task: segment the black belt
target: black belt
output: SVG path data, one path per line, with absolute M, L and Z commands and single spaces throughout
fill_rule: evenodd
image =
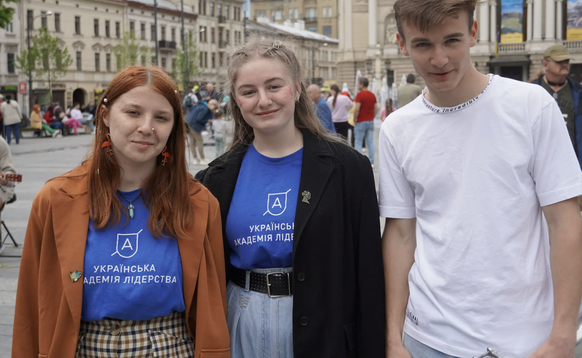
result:
M 249 289 L 256 292 L 264 293 L 273 298 L 293 295 L 293 272 L 283 272 L 259 273 L 250 271 L 250 276 Z M 234 283 L 243 288 L 246 287 L 246 271 L 232 266 L 232 271 L 231 279 Z

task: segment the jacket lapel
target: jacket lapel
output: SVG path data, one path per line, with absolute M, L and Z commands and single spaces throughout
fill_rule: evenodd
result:
M 334 166 L 329 159 L 332 154 L 323 151 L 317 138 L 307 130 L 303 130 L 303 137 L 304 141 L 302 165 L 299 190 L 295 220 L 294 247 L 294 254 L 302 234 L 308 221 L 315 210 L 323 194 L 334 168 Z
M 86 176 L 66 178 L 58 193 L 59 198 L 53 206 L 53 227 L 57 251 L 60 264 L 63 288 L 75 324 L 80 324 L 82 309 L 82 302 L 84 271 L 84 258 L 89 222 L 89 203 L 87 189 Z M 75 283 L 69 274 L 79 271 L 83 274 Z

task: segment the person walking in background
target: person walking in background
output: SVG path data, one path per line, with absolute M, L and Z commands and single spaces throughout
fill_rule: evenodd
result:
M 266 357 L 295 358 L 384 358 L 385 307 L 382 265 L 378 213 L 373 172 L 367 159 L 345 144 L 343 140 L 325 131 L 313 110 L 313 102 L 306 93 L 301 66 L 293 51 L 279 41 L 252 39 L 232 54 L 229 68 L 230 106 L 236 132 L 234 142 L 229 151 L 195 176 L 217 197 L 221 208 L 226 255 L 228 311 L 227 319 L 231 336 L 232 358 Z
M 40 107 L 37 103 L 33 106 L 33 110 L 30 115 L 31 123 L 31 127 L 39 131 L 45 131 L 49 133 L 53 138 L 60 136 L 61 132 L 60 130 L 55 130 L 50 127 L 42 117 L 40 111 Z
M 362 153 L 364 137 L 368 148 L 368 157 L 372 167 L 374 164 L 374 119 L 377 113 L 378 109 L 376 96 L 368 90 L 369 80 L 365 77 L 360 77 L 358 83 L 358 87 L 359 91 L 356 96 L 355 101 L 354 117 L 356 120 L 355 131 L 355 148 L 358 152 Z
M 415 84 L 416 78 L 414 74 L 408 74 L 406 78 L 406 83 L 398 87 L 398 103 L 399 109 L 411 102 L 416 98 L 422 94 L 422 90 L 421 87 Z
M 9 145 L 11 142 L 11 134 L 13 133 L 15 138 L 16 144 L 19 144 L 20 138 L 20 124 L 22 120 L 22 115 L 19 104 L 14 100 L 12 99 L 11 95 L 6 95 L 6 101 L 0 105 L 0 110 L 2 113 L 6 130 L 6 140 Z
M 214 111 L 220 107 L 216 100 L 211 99 L 206 106 L 204 103 L 195 106 L 194 109 L 186 116 L 186 123 L 188 126 L 188 132 L 189 144 L 192 155 L 192 164 L 206 164 L 208 163 L 205 158 L 202 132 L 205 128 L 208 121 L 212 119 Z
M 217 158 L 225 152 L 225 147 L 228 145 L 227 140 L 232 137 L 233 131 L 232 124 L 234 123 L 231 121 L 224 120 L 224 112 L 220 107 L 214 111 L 214 118 L 212 121 L 215 133 L 214 138 Z
M 330 96 L 327 100 L 328 106 L 331 110 L 333 124 L 337 133 L 347 140 L 348 136 L 348 131 L 350 128 L 348 121 L 350 113 L 349 109 L 353 108 L 353 101 L 347 96 L 340 93 L 339 85 L 333 84 L 330 88 Z
M 562 114 L 554 99 L 541 87 L 495 75 L 482 74 L 475 68 L 471 53 L 478 40 L 478 23 L 474 20 L 475 8 L 482 3 L 477 0 L 397 0 L 394 5 L 400 52 L 409 59 L 428 87 L 423 94 L 395 112 L 380 126 L 379 188 L 380 212 L 386 221 L 383 239 L 387 300 L 387 358 L 434 357 L 444 358 L 482 356 L 489 346 L 502 357 L 539 358 L 574 358 L 582 294 L 582 221 L 576 197 L 582 193 L 582 172 L 569 140 Z
M 325 129 L 330 133 L 336 133 L 332 118 L 332 114 L 330 109 L 326 102 L 321 95 L 321 88 L 316 84 L 311 84 L 307 89 L 307 93 L 314 104 L 315 108 L 315 112 L 318 118 Z
M 226 321 L 226 287 L 220 211 L 217 200 L 188 173 L 181 103 L 174 80 L 157 67 L 132 66 L 123 70 L 110 82 L 98 105 L 96 133 L 92 151 L 81 165 L 69 172 L 47 182 L 34 199 L 24 242 L 16 300 L 12 350 L 12 358 L 57 357 L 61 358 L 146 357 L 180 358 L 209 356 L 219 358 L 230 358 L 229 337 Z
M 387 98 L 385 104 L 386 105 L 382 108 L 380 116 L 382 121 L 384 121 L 389 115 L 395 111 L 396 111 L 396 108 L 393 107 L 393 102 L 392 98 Z

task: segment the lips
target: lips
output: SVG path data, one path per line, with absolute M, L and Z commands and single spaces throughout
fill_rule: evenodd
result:
M 154 144 L 146 141 L 133 141 L 133 143 L 134 143 L 142 148 L 147 148 L 153 145 Z
M 452 69 L 451 71 L 438 73 L 431 73 L 432 76 L 438 79 L 445 79 L 452 73 Z
M 263 117 L 267 117 L 272 115 L 277 112 L 278 112 L 278 109 L 276 110 L 267 111 L 263 112 L 257 113 L 257 115 Z

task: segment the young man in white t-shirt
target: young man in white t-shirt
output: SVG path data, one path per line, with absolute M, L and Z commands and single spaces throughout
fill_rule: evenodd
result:
M 424 78 L 427 88 L 421 96 L 394 113 L 382 125 L 380 135 L 380 214 L 387 219 L 383 239 L 387 300 L 387 358 L 430 357 L 471 357 L 483 354 L 488 346 L 500 353 L 521 358 L 574 357 L 582 288 L 582 221 L 576 199 L 582 192 L 582 176 L 559 109 L 552 97 L 541 87 L 478 72 L 472 65 L 470 50 L 476 43 L 477 24 L 473 19 L 476 0 L 397 0 L 394 6 L 399 32 L 397 37 L 402 54 L 410 57 L 417 73 Z

